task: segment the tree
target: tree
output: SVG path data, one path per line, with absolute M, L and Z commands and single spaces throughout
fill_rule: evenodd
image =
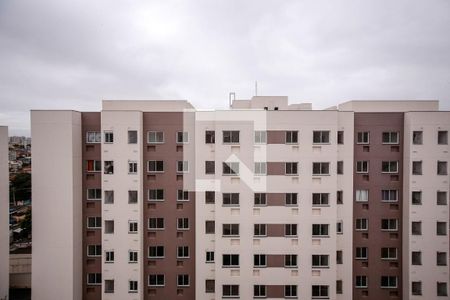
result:
M 19 173 L 12 179 L 10 187 L 10 196 L 12 201 L 29 200 L 31 199 L 31 174 L 25 173 Z
M 31 217 L 32 219 L 31 209 L 30 209 L 26 212 L 25 217 L 20 223 L 20 227 L 23 231 L 21 233 L 22 236 L 27 237 L 32 234 L 32 222 Z

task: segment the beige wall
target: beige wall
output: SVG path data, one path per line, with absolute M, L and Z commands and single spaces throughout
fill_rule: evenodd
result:
M 8 291 L 9 281 L 8 277 L 9 271 L 9 210 L 9 187 L 8 164 L 8 128 L 4 126 L 0 126 L 0 299 L 5 299 L 8 295 Z
M 10 275 L 10 288 L 31 288 L 31 264 L 32 254 L 10 254 L 10 267 L 9 271 Z
M 73 111 L 31 111 L 31 130 L 33 142 L 33 155 L 32 166 L 33 184 L 32 188 L 33 198 L 33 208 L 32 212 L 33 224 L 32 299 L 37 300 L 59 299 L 76 300 L 81 299 L 82 285 L 82 251 L 81 247 L 82 235 L 81 208 L 82 202 L 81 167 L 82 169 L 81 153 L 81 113 Z

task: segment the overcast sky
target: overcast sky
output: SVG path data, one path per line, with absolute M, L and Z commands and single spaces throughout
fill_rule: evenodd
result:
M 254 95 L 254 81 L 258 81 L 258 95 L 288 95 L 291 102 L 312 102 L 314 108 L 320 109 L 353 99 L 439 99 L 443 109 L 450 110 L 450 0 L 301 1 L 277 0 L 271 1 L 215 0 L 193 1 L 124 1 L 96 0 L 82 1 L 42 0 L 36 1 L 14 0 L 0 0 L 0 125 L 10 125 L 10 134 L 29 134 L 29 109 L 56 109 L 101 110 L 101 99 L 187 99 L 198 108 L 225 108 L 228 104 L 228 92 L 235 91 L 238 99 L 247 99 Z

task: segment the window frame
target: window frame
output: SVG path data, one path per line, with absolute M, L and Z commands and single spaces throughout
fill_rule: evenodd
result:
M 150 130 L 151 131 L 147 131 L 147 144 L 153 145 L 160 144 L 164 144 L 165 142 L 165 136 L 164 131 L 160 131 Z M 158 138 L 158 134 L 161 134 L 162 138 L 162 140 L 161 142 Z M 151 141 L 151 137 L 152 133 L 154 136 L 154 141 Z

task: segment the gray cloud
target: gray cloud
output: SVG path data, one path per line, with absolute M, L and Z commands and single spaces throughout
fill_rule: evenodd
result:
M 103 99 L 187 99 L 199 108 L 223 108 L 227 106 L 227 93 L 234 90 L 239 98 L 250 98 L 254 92 L 254 81 L 259 80 L 259 94 L 274 95 L 289 95 L 291 102 L 310 101 L 317 108 L 323 108 L 352 99 L 439 99 L 443 109 L 450 109 L 450 41 L 448 34 L 450 27 L 450 2 L 445 0 L 353 1 L 267 1 L 208 0 L 196 1 L 72 1 L 43 0 L 39 1 L 0 1 L 0 123 L 10 125 L 12 134 L 29 134 L 29 109 L 58 109 L 99 110 Z

